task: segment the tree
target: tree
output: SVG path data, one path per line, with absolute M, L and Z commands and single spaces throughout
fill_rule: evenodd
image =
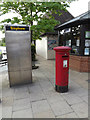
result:
M 40 39 L 40 35 L 43 33 L 47 32 L 54 31 L 54 26 L 60 22 L 56 21 L 52 15 L 54 13 L 59 14 L 57 15 L 61 15 L 60 10 L 66 10 L 67 7 L 69 7 L 69 2 L 66 2 L 69 0 L 64 0 L 64 2 L 34 2 L 36 3 L 30 2 L 3 2 L 0 6 L 1 11 L 0 16 L 4 14 L 9 13 L 11 11 L 15 12 L 13 13 L 18 13 L 21 17 L 21 18 L 17 16 L 18 17 L 14 17 L 11 19 L 6 19 L 1 22 L 4 23 L 4 22 L 13 24 L 16 23 L 26 24 L 31 26 L 31 42 L 33 38 L 33 40 Z M 37 25 L 34 25 L 33 22 L 36 21 L 37 23 Z M 48 17 L 45 16 L 46 13 Z M 72 1 L 74 0 L 70 0 Z

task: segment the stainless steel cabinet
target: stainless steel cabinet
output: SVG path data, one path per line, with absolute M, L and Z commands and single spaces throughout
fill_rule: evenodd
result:
M 31 57 L 31 50 L 30 35 L 30 31 L 28 26 L 14 26 L 10 25 L 11 26 L 5 26 L 5 33 L 6 47 L 7 51 L 8 65 L 8 70 L 9 76 L 10 86 L 22 84 L 31 83 L 32 81 L 32 72 Z M 19 28 L 23 28 L 24 29 L 19 29 Z M 26 28 L 28 27 L 28 31 Z M 14 28 L 18 28 L 18 30 L 16 29 Z M 7 29 L 8 28 L 10 29 Z M 14 29 L 11 29 L 12 28 Z

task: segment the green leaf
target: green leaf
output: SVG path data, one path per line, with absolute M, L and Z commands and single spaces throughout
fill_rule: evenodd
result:
M 69 3 L 68 0 L 63 1 L 65 2 L 17 2 L 19 1 L 15 2 L 4 2 L 0 4 L 0 9 L 1 11 L 0 16 L 2 16 L 2 15 L 10 12 L 11 11 L 15 12 L 13 13 L 18 13 L 21 17 L 20 19 L 19 16 L 15 17 L 14 16 L 11 20 L 10 18 L 8 19 L 3 20 L 1 23 L 9 23 L 13 24 L 16 23 L 20 23 L 28 25 L 31 25 L 31 30 L 33 30 L 32 36 L 30 36 L 34 39 L 32 40 L 41 39 L 40 36 L 42 33 L 47 32 L 54 31 L 54 26 L 60 23 L 58 22 L 60 21 L 56 21 L 52 15 L 54 13 L 60 15 L 61 15 L 60 10 L 62 10 L 66 11 L 66 8 L 69 7 L 70 2 L 73 1 L 74 0 L 70 0 L 70 1 Z M 35 21 L 37 21 L 37 25 L 33 25 L 34 20 Z M 2 29 L 1 27 L 0 29 Z M 46 14 L 48 15 L 45 15 Z

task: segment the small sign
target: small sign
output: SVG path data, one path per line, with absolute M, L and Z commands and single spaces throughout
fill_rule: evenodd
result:
M 53 48 L 57 46 L 56 40 L 48 40 L 48 50 L 53 50 Z
M 90 47 L 90 40 L 85 40 L 85 47 Z
M 71 40 L 69 40 L 69 46 L 71 46 Z
M 29 31 L 29 27 L 27 26 L 6 26 L 6 31 Z
M 66 46 L 71 46 L 71 40 L 67 40 L 66 42 Z
M 67 60 L 63 60 L 63 67 L 67 67 Z
M 85 38 L 90 38 L 90 31 L 86 31 L 85 34 Z
M 85 48 L 84 55 L 89 55 L 89 48 Z
M 79 46 L 80 42 L 79 44 L 80 40 L 78 39 L 77 38 L 76 45 L 77 46 Z

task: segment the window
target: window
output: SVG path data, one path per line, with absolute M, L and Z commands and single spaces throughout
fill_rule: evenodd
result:
M 86 31 L 85 34 L 85 38 L 90 38 L 90 31 Z
M 85 44 L 84 51 L 84 55 L 90 55 L 90 31 L 85 31 Z
M 69 46 L 70 48 L 71 44 L 71 40 L 66 40 L 66 46 Z
M 89 55 L 90 53 L 90 49 L 89 48 L 85 48 L 84 51 L 84 55 Z

